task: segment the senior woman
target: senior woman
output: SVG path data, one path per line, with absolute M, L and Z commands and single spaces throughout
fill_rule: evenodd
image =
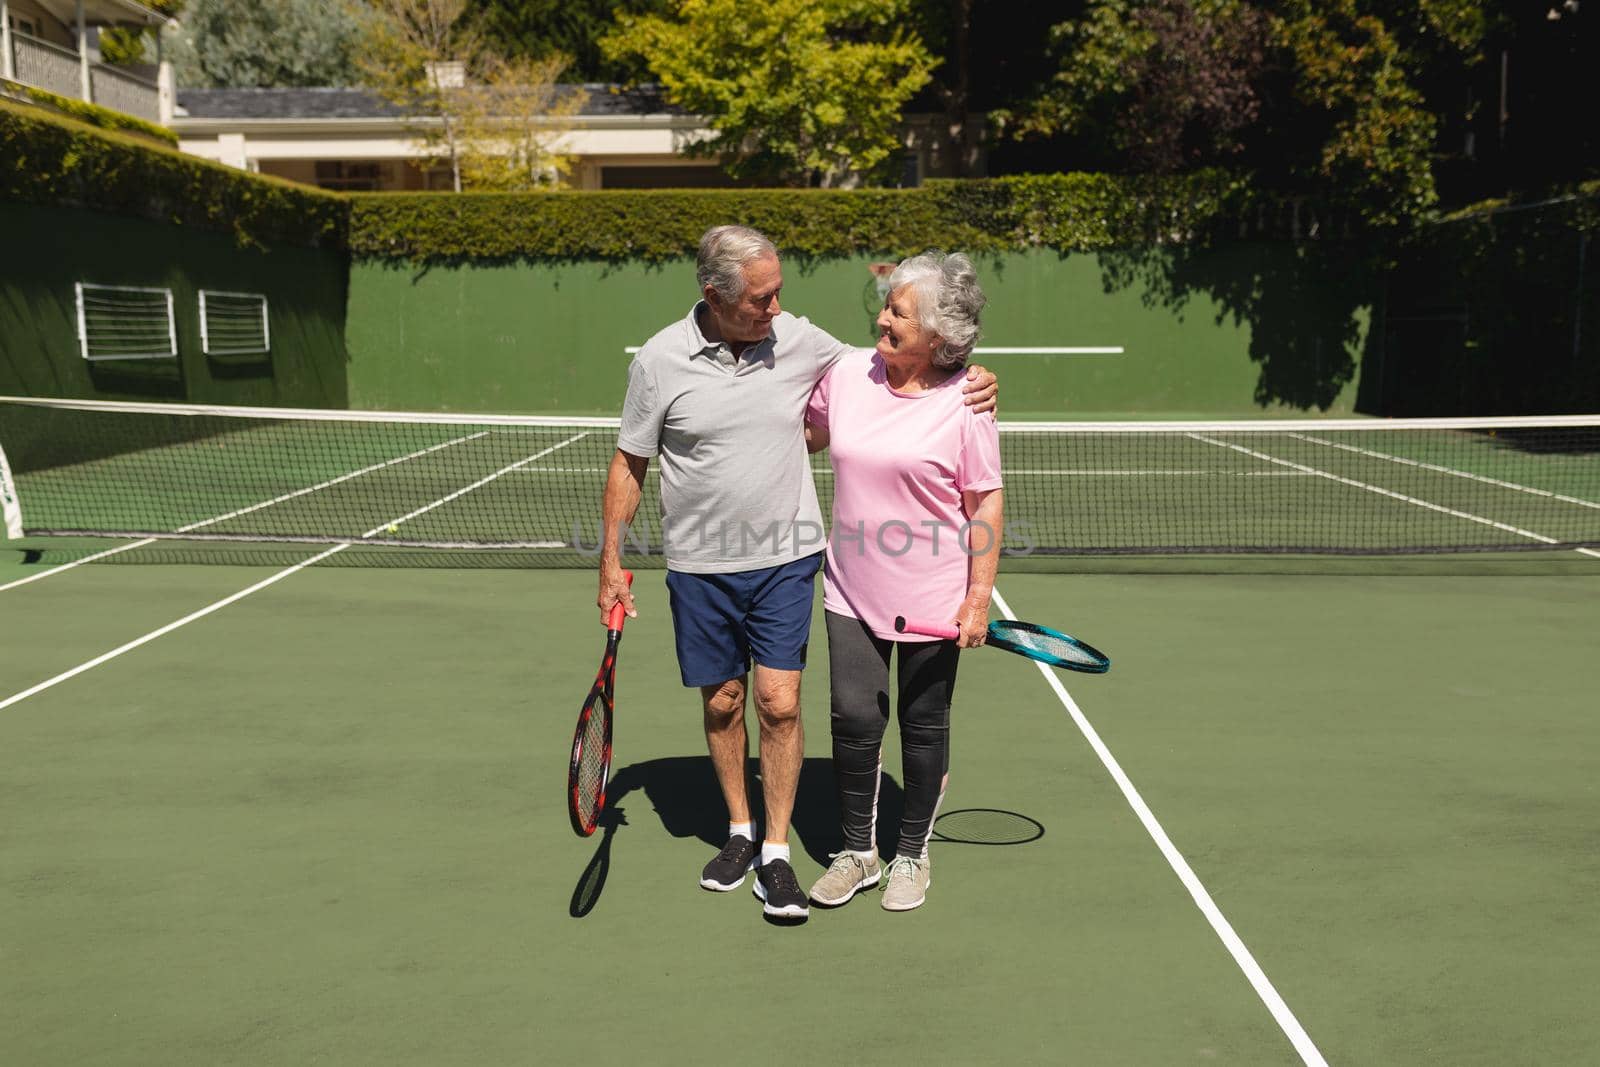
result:
M 813 450 L 828 446 L 835 477 L 832 532 L 825 556 L 824 601 L 831 665 L 831 725 L 845 846 L 809 893 L 817 904 L 838 905 L 883 880 L 882 907 L 897 912 L 921 906 L 932 879 L 927 840 L 948 780 L 950 709 L 960 649 L 983 644 L 999 555 L 1003 516 L 998 431 L 992 415 L 976 415 L 961 402 L 962 369 L 977 339 L 984 296 L 969 258 L 929 252 L 903 261 L 891 275 L 875 348 L 842 358 L 817 385 L 808 410 L 808 440 Z M 876 817 L 882 741 L 889 717 L 889 663 L 897 656 L 897 693 L 905 798 L 897 851 L 885 874 L 876 850 Z M 960 629 L 959 641 L 895 633 L 896 614 L 951 619 Z

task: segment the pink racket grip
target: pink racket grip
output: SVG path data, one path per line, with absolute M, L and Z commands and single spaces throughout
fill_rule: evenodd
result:
M 622 631 L 626 616 L 626 612 L 623 604 L 620 600 L 615 603 L 608 616 L 607 623 L 608 630 Z M 624 569 L 623 574 L 626 581 L 630 588 L 634 577 L 633 572 Z
M 903 616 L 897 616 L 894 625 L 897 633 L 908 633 L 950 640 L 958 639 L 960 635 L 959 628 L 953 624 L 914 619 L 908 619 Z

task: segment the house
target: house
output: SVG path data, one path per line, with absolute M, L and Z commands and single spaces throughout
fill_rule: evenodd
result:
M 168 20 L 162 14 L 131 0 L 0 0 L 0 88 L 14 94 L 21 87 L 41 89 L 62 97 L 90 102 L 158 124 L 166 124 L 172 114 L 174 85 L 171 66 L 160 54 L 161 33 L 156 34 L 159 61 L 154 65 L 112 66 L 100 61 L 97 40 L 99 27 L 147 28 L 164 26 Z
M 333 189 L 371 191 L 450 189 L 448 169 L 426 165 L 414 131 L 428 119 L 409 118 L 375 93 L 353 88 L 183 89 L 178 90 L 176 112 L 169 123 L 185 151 L 243 169 Z M 655 87 L 626 88 L 602 84 L 560 85 L 563 94 L 582 94 L 582 106 L 567 122 L 561 149 L 575 160 L 567 185 L 577 189 L 674 188 L 721 187 L 735 184 L 714 160 L 686 154 L 686 147 L 709 133 L 704 120 L 667 104 Z M 916 185 L 924 178 L 950 173 L 944 154 L 940 116 L 914 115 L 906 117 L 900 185 Z
M 162 33 L 156 33 L 157 63 L 112 66 L 99 61 L 98 30 L 103 27 L 172 28 L 176 23 L 134 0 L 0 0 L 0 94 L 25 97 L 29 88 L 99 105 L 171 128 L 183 151 L 243 169 L 331 189 L 362 191 L 449 189 L 449 171 L 429 162 L 416 134 L 420 123 L 374 93 L 355 88 L 176 89 L 171 65 L 161 53 Z M 560 149 L 574 161 L 566 184 L 577 189 L 720 187 L 735 184 L 713 160 L 686 153 L 686 148 L 709 133 L 704 119 L 668 105 L 656 88 L 569 83 L 558 90 L 582 104 L 564 123 Z M 940 120 L 934 116 L 907 116 L 900 185 L 949 172 L 941 155 Z
M 184 89 L 178 90 L 176 111 L 170 123 L 184 151 L 240 168 L 332 189 L 371 191 L 448 189 L 451 180 L 447 169 L 427 166 L 414 130 L 431 120 L 409 117 L 373 92 L 352 88 Z M 604 85 L 562 85 L 561 93 L 582 95 L 583 106 L 568 121 L 561 145 L 575 160 L 568 184 L 575 188 L 699 187 L 731 184 L 714 161 L 685 155 L 682 149 L 705 129 L 700 119 L 668 106 L 653 88 L 625 89 Z

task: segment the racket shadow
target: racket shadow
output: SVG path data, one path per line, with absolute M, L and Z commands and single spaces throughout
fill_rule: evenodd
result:
M 603 832 L 592 856 L 580 874 L 569 903 L 569 915 L 575 919 L 589 916 L 601 899 L 610 870 L 612 846 L 620 828 L 638 824 L 639 798 L 648 800 L 663 829 L 674 838 L 698 838 L 712 851 L 721 848 L 727 837 L 727 809 L 708 756 L 665 757 L 628 765 L 615 772 L 608 786 L 606 808 L 597 822 Z M 803 761 L 791 820 L 793 834 L 813 862 L 826 869 L 830 854 L 844 847 L 831 758 L 811 757 Z M 883 774 L 879 802 L 879 848 L 892 855 L 903 807 L 903 789 L 890 774 Z M 763 812 L 764 800 L 758 760 L 752 758 L 747 765 L 747 782 L 753 812 Z M 635 821 L 630 824 L 625 805 L 634 800 Z

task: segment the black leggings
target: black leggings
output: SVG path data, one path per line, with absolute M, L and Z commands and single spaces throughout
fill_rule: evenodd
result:
M 874 848 L 882 740 L 889 718 L 888 670 L 891 652 L 898 647 L 898 712 L 901 736 L 905 800 L 897 855 L 925 856 L 932 823 L 943 794 L 948 769 L 950 709 L 960 652 L 954 641 L 896 642 L 876 637 L 860 620 L 826 611 L 830 664 L 832 744 L 846 848 L 864 852 Z

